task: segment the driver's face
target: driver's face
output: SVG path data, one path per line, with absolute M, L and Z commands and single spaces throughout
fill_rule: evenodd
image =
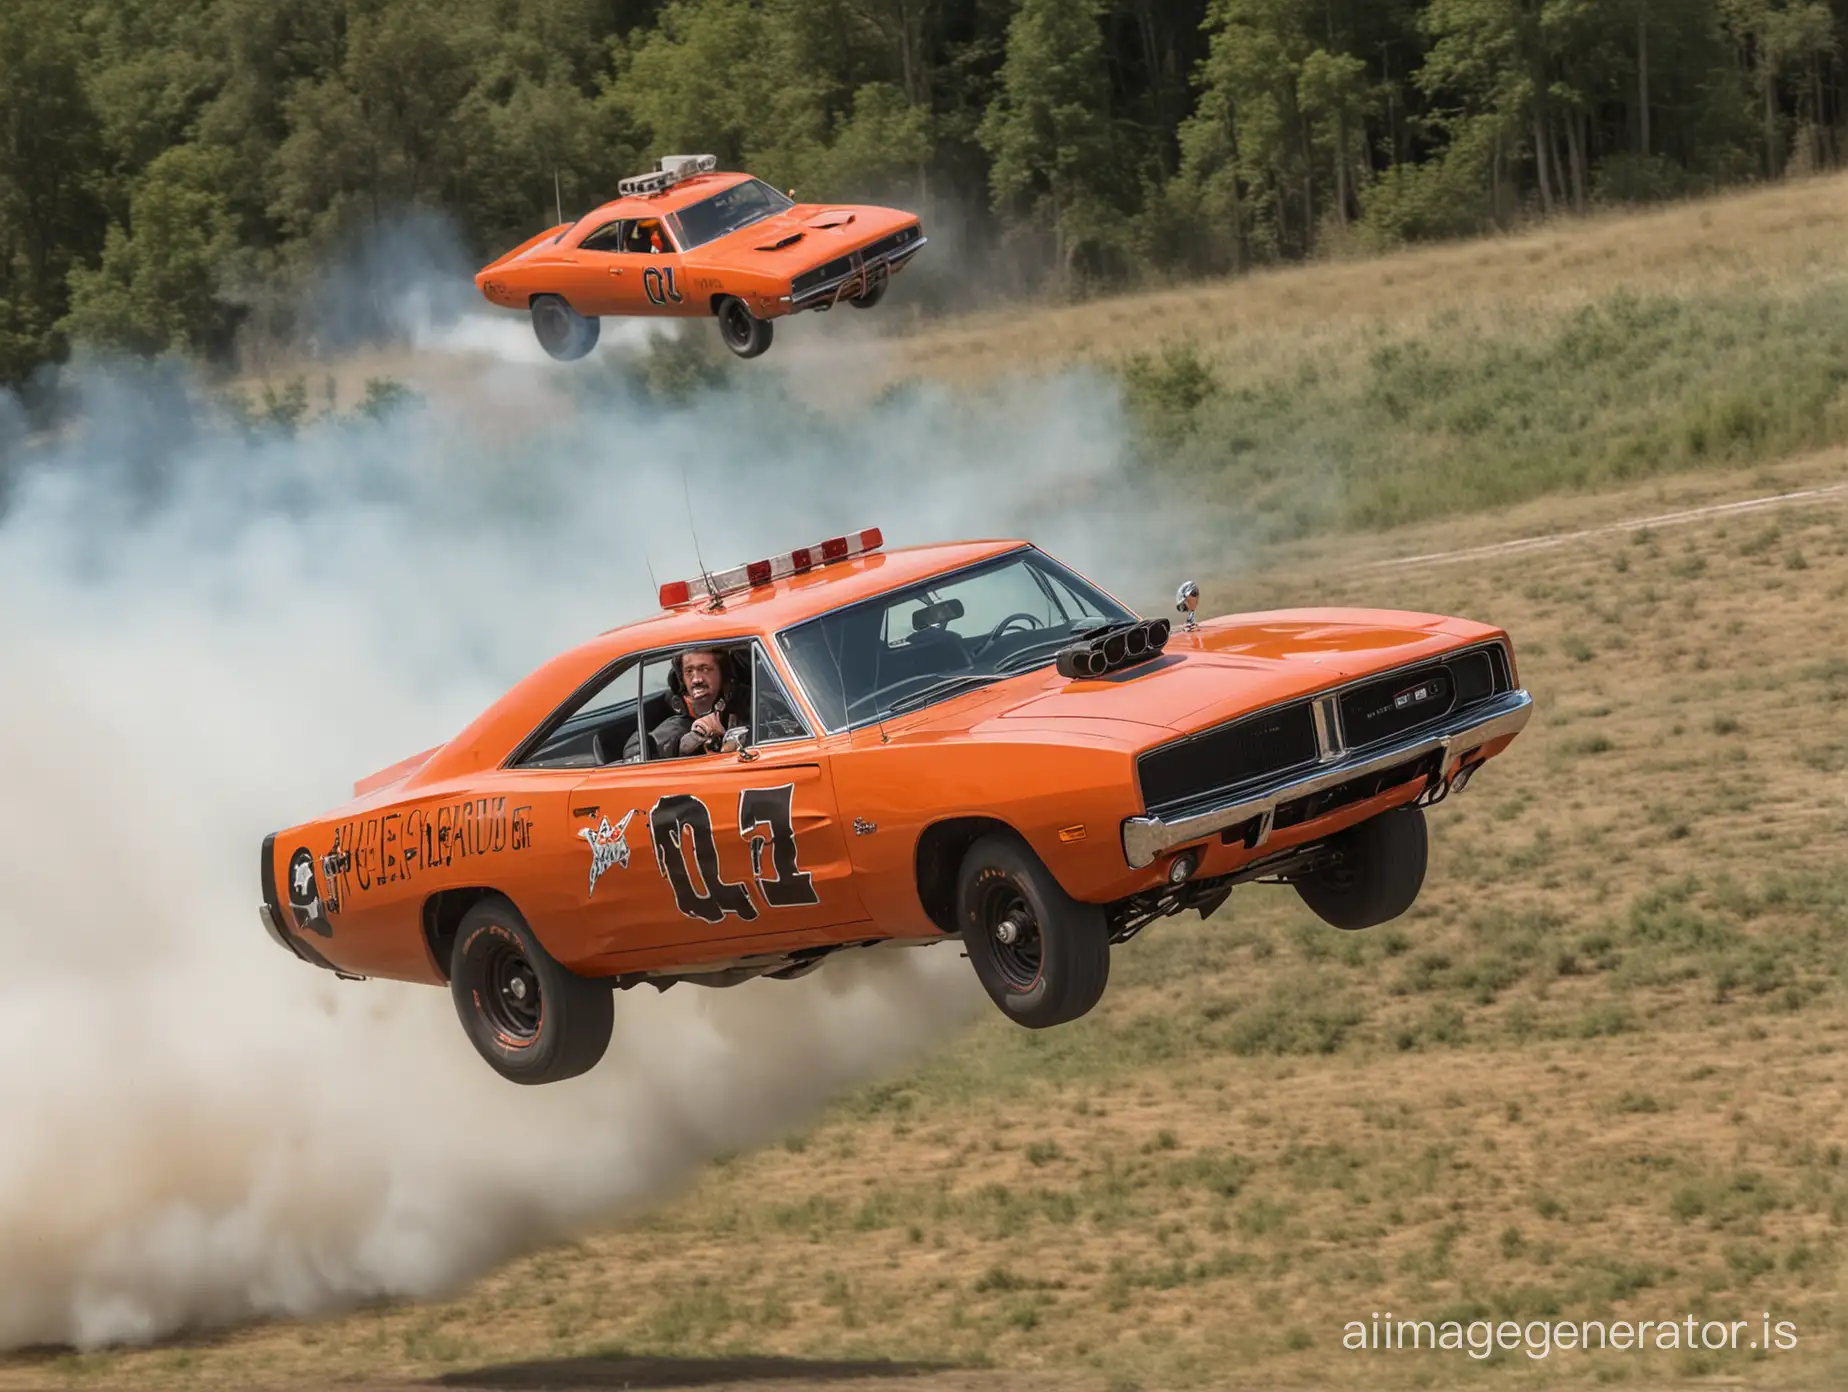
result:
M 682 674 L 689 705 L 695 716 L 709 714 L 722 692 L 721 668 L 718 654 L 709 652 L 690 652 L 683 657 Z

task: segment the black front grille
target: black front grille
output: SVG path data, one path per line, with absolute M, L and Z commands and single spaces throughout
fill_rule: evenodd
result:
M 1488 697 L 1496 691 L 1496 673 L 1487 649 L 1461 655 L 1448 664 L 1456 684 L 1456 708 L 1461 709 Z
M 797 295 L 831 280 L 847 275 L 852 269 L 851 256 L 842 256 L 814 269 L 799 274 L 792 280 L 792 293 Z
M 1360 749 L 1410 733 L 1511 688 L 1505 653 L 1499 645 L 1490 645 L 1427 665 L 1395 673 L 1347 690 L 1339 698 L 1344 740 L 1348 749 Z
M 917 240 L 921 234 L 918 226 L 913 225 L 901 229 L 865 247 L 862 254 L 868 261 L 897 250 Z
M 1351 748 L 1360 748 L 1413 731 L 1442 718 L 1455 706 L 1458 682 L 1446 664 L 1437 664 L 1391 675 L 1348 691 L 1339 698 L 1346 744 Z
M 1154 815 L 1185 809 L 1186 804 L 1248 782 L 1315 762 L 1318 753 L 1311 710 L 1307 702 L 1266 711 L 1161 747 L 1140 756 L 1138 767 L 1145 807 Z

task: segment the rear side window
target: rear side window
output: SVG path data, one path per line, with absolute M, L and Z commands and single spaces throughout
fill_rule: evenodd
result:
M 630 739 L 640 729 L 640 664 L 632 661 L 623 665 L 559 720 L 540 742 L 517 766 L 525 768 L 556 768 L 595 767 L 621 762 Z
M 622 250 L 623 237 L 627 226 L 626 221 L 618 220 L 604 224 L 585 238 L 580 244 L 580 250 L 598 252 L 618 252 Z

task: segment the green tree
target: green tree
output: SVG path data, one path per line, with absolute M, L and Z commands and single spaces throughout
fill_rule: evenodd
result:
M 151 356 L 177 348 L 207 358 L 226 351 L 236 322 L 236 310 L 220 296 L 220 285 L 237 254 L 235 221 L 222 191 L 231 158 L 225 152 L 178 145 L 155 159 L 133 196 L 129 226 L 109 228 L 99 267 L 71 272 L 71 310 L 61 326 L 74 339 Z
M 1210 36 L 1208 53 L 1197 74 L 1200 96 L 1196 111 L 1182 127 L 1183 176 L 1205 199 L 1232 213 L 1234 236 L 1259 259 L 1305 254 L 1313 247 L 1317 213 L 1313 135 L 1301 106 L 1301 81 L 1305 64 L 1318 49 L 1306 26 L 1312 12 L 1302 0 L 1212 0 L 1204 23 Z
M 855 81 L 869 66 L 834 53 L 840 35 L 827 30 L 857 12 L 830 15 L 801 0 L 774 0 L 760 5 L 744 0 L 678 0 L 662 12 L 660 25 L 629 49 L 619 66 L 614 95 L 652 153 L 712 152 L 724 166 L 747 169 L 782 187 L 796 187 L 798 197 L 832 199 L 870 193 L 914 179 L 930 155 L 930 114 L 889 81 Z M 752 75 L 746 83 L 735 79 L 742 71 Z
M 1346 227 L 1354 200 L 1355 138 L 1364 133 L 1364 119 L 1373 102 L 1366 64 L 1355 55 L 1318 48 L 1305 57 L 1298 80 L 1298 105 L 1312 129 L 1314 139 L 1325 160 L 1333 168 L 1335 179 L 1334 209 L 1340 225 Z
M 377 226 L 388 212 L 419 201 L 436 201 L 450 189 L 473 132 L 461 129 L 455 117 L 474 79 L 468 55 L 472 41 L 480 36 L 437 0 L 394 0 L 351 19 L 339 67 L 318 79 L 298 84 L 283 105 L 290 132 L 276 152 L 271 185 L 271 211 L 287 235 L 322 241 L 361 222 Z
M 82 82 L 82 51 L 69 31 L 68 16 L 55 0 L 12 0 L 0 9 L 0 383 L 19 383 L 40 363 L 59 357 L 63 347 L 54 327 L 67 306 L 65 280 L 70 268 L 93 255 L 103 240 L 101 210 L 94 193 L 102 151 L 99 124 Z
M 1837 20 L 1822 0 L 1722 0 L 1723 15 L 1749 56 L 1751 79 L 1757 89 L 1762 116 L 1763 168 L 1767 177 L 1777 177 L 1784 170 L 1786 158 L 1785 122 L 1780 95 L 1787 76 L 1819 74 L 1821 61 L 1838 53 Z M 1807 106 L 1821 119 L 1820 78 L 1812 84 L 1798 81 L 1795 106 L 1798 121 Z
M 1070 282 L 1082 251 L 1107 249 L 1116 212 L 1109 194 L 1109 180 L 1118 144 L 1109 113 L 1102 40 L 1095 0 L 1023 0 L 1009 27 L 999 92 L 979 127 L 978 139 L 992 160 L 990 183 L 995 208 L 1041 218 L 1052 231 L 1059 273 Z

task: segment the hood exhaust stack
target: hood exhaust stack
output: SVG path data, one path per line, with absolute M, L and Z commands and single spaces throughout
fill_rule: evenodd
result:
M 1071 679 L 1097 678 L 1116 670 L 1152 659 L 1160 655 L 1170 635 L 1170 622 L 1164 618 L 1138 622 L 1126 628 L 1115 629 L 1063 649 L 1056 656 L 1056 667 L 1060 674 Z

